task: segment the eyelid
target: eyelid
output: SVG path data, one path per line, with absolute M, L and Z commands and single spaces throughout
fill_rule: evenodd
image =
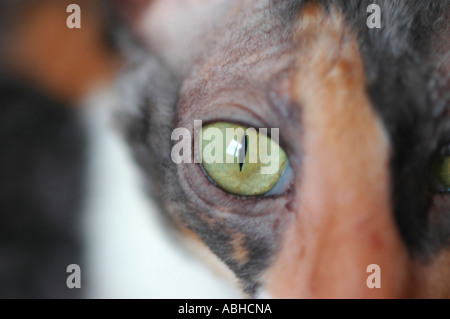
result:
M 288 160 L 282 174 L 281 175 L 279 180 L 269 192 L 263 195 L 263 197 L 272 196 L 277 196 L 282 195 L 291 188 L 294 182 L 294 173 L 291 165 L 289 160 Z

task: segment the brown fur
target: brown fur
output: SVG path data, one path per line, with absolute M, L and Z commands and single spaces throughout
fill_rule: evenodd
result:
M 17 26 L 12 30 L 6 56 L 8 66 L 15 72 L 33 84 L 41 90 L 61 100 L 71 102 L 79 100 L 88 94 L 95 86 L 107 83 L 115 74 L 121 61 L 103 41 L 104 32 L 98 6 L 87 1 L 45 1 L 30 5 L 18 19 Z M 69 29 L 66 25 L 66 20 L 70 13 L 66 13 L 66 7 L 72 3 L 79 4 L 82 8 L 81 29 Z
M 403 247 L 393 219 L 390 207 L 389 172 L 388 168 L 389 146 L 384 131 L 372 109 L 365 91 L 364 69 L 355 38 L 344 26 L 342 17 L 335 11 L 329 15 L 314 5 L 308 5 L 298 19 L 294 37 L 300 46 L 297 62 L 297 71 L 292 79 L 292 96 L 302 108 L 302 123 L 305 134 L 303 140 L 304 150 L 303 173 L 297 179 L 300 188 L 295 221 L 286 232 L 283 247 L 268 275 L 267 289 L 274 297 L 400 297 L 406 260 Z M 379 264 L 383 272 L 383 288 L 371 290 L 366 287 L 366 267 L 373 263 Z
M 244 234 L 240 233 L 232 233 L 232 238 L 230 242 L 230 244 L 232 248 L 232 258 L 241 265 L 247 263 L 249 260 L 249 251 L 244 246 L 245 242 L 245 238 Z

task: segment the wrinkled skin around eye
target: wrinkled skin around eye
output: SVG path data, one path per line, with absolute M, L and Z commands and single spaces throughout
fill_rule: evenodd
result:
M 202 135 L 202 166 L 207 175 L 217 186 L 230 193 L 242 196 L 259 196 L 267 194 L 278 182 L 282 176 L 287 163 L 287 155 L 277 143 L 263 134 L 260 134 L 254 129 L 247 130 L 247 128 L 241 125 L 223 122 L 219 122 L 205 126 Z M 267 174 L 261 169 L 270 165 L 275 165 L 273 172 Z M 227 129 L 236 130 L 236 135 L 232 134 L 227 134 Z
M 447 30 L 448 7 L 442 1 L 424 1 L 404 2 L 380 1 L 385 22 L 390 21 L 379 34 L 362 23 L 367 17 L 357 2 L 321 1 L 295 1 L 307 5 L 286 16 L 285 1 L 250 0 L 246 1 L 214 0 L 208 1 L 154 0 L 141 21 L 140 33 L 152 51 L 176 77 L 181 87 L 176 97 L 176 126 L 193 131 L 194 121 L 200 119 L 209 123 L 219 118 L 249 123 L 257 127 L 279 127 L 292 169 L 295 188 L 285 196 L 243 199 L 230 195 L 245 191 L 231 185 L 242 172 L 236 163 L 229 172 L 218 166 L 204 167 L 210 180 L 222 189 L 216 188 L 205 178 L 198 165 L 185 163 L 173 168 L 165 157 L 155 169 L 157 189 L 163 184 L 169 191 L 159 192 L 170 215 L 190 227 L 235 273 L 250 294 L 264 288 L 274 297 L 351 297 L 449 297 L 450 257 L 448 247 L 450 202 L 448 193 L 430 195 L 427 191 L 427 166 L 434 150 L 425 153 L 434 132 L 430 104 L 440 105 L 449 85 L 444 83 L 427 93 L 427 61 L 434 64 L 438 61 L 442 78 L 449 72 L 444 59 L 448 51 Z M 367 264 L 380 264 L 383 281 L 381 290 L 366 288 Z M 411 59 L 411 53 L 426 44 L 417 55 L 424 63 Z M 146 156 L 153 160 L 161 150 L 156 148 Z M 163 133 L 154 134 L 152 141 L 164 141 Z M 439 98 L 432 103 L 427 103 L 429 94 Z M 145 122 L 144 127 L 160 127 L 161 120 L 150 126 Z M 162 115 L 162 107 L 150 112 Z

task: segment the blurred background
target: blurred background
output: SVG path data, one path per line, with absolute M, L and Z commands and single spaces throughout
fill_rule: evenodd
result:
M 118 16 L 127 16 L 114 1 L 100 0 L 0 0 L 0 298 L 214 298 L 241 297 L 231 273 L 203 247 L 190 238 L 182 238 L 166 225 L 154 205 L 142 191 L 139 172 L 130 157 L 127 148 L 112 124 L 111 112 L 118 100 L 114 87 L 116 79 L 127 66 L 127 60 L 117 44 L 116 35 L 121 26 Z M 68 289 L 66 267 L 71 264 L 78 264 L 81 268 L 81 289 Z M 81 29 L 69 29 L 65 23 L 69 15 L 66 11 L 69 4 L 78 4 L 81 9 Z

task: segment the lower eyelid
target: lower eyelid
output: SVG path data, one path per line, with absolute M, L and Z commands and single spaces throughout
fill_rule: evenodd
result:
M 235 195 L 227 192 L 218 187 L 214 186 L 203 172 L 200 164 L 181 164 L 177 167 L 178 173 L 179 183 L 183 191 L 190 206 L 199 212 L 207 212 L 213 216 L 224 216 L 224 213 L 236 216 L 245 216 L 245 218 L 262 218 L 269 215 L 275 215 L 279 214 L 291 199 L 292 193 L 291 191 L 293 182 L 286 191 L 279 195 L 252 197 Z M 287 180 L 295 180 L 292 178 Z
M 289 160 L 288 160 L 285 167 L 283 172 L 281 175 L 279 180 L 271 190 L 262 197 L 271 196 L 278 196 L 283 194 L 290 189 L 294 182 L 294 172 L 291 165 Z
M 215 181 L 209 176 L 202 164 L 199 164 L 200 169 L 201 171 L 210 183 L 214 186 L 219 188 L 219 187 Z

